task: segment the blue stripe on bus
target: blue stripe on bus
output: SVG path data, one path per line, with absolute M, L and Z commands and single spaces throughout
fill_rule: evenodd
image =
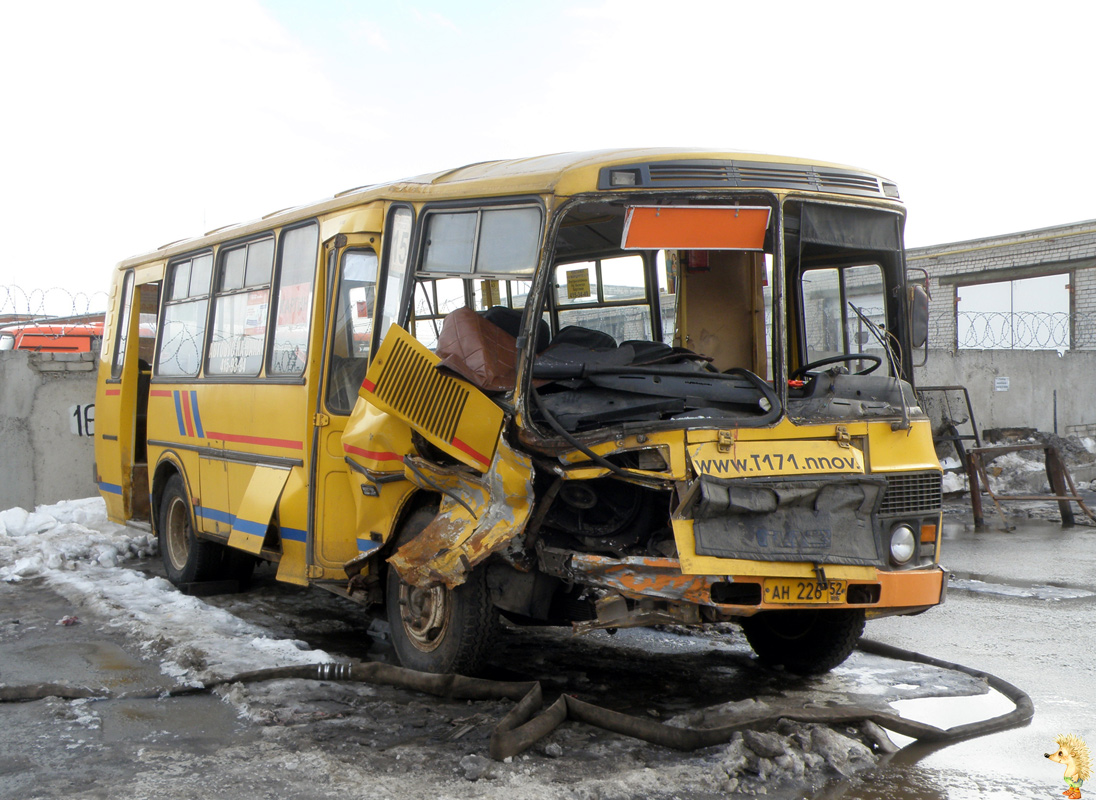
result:
M 265 535 L 267 528 L 267 524 L 241 519 L 230 513 L 206 507 L 199 507 L 195 512 L 200 518 L 225 523 L 249 535 Z M 307 535 L 305 530 L 283 527 L 280 531 L 281 537 L 286 540 L 303 543 L 307 541 Z
M 304 530 L 283 527 L 279 530 L 283 539 L 302 543 L 306 543 L 306 531 Z
M 181 402 L 180 391 L 174 390 L 173 395 L 176 410 L 179 435 L 184 437 L 187 435 L 185 427 Z
M 102 491 L 114 494 L 121 495 L 122 493 L 122 487 L 119 485 L 100 481 L 98 484 L 98 488 Z
M 359 552 L 364 554 L 380 547 L 380 543 L 371 540 L 358 538 L 357 541 L 357 548 Z
M 201 506 L 196 511 L 197 515 L 205 519 L 232 525 L 235 523 L 235 515 L 207 507 Z
M 244 519 L 237 517 L 233 525 L 234 529 L 242 532 L 248 535 L 259 536 L 265 536 L 268 527 L 268 523 L 262 523 Z
M 198 408 L 197 392 L 191 389 L 190 394 L 191 406 L 196 432 L 198 438 L 204 438 L 204 432 Z

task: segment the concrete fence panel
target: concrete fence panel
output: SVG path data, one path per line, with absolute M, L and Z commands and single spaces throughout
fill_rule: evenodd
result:
M 29 508 L 58 501 L 95 495 L 93 438 L 97 353 L 36 353 L 21 351 L 2 351 L 0 355 L 0 509 L 18 506 Z
M 1068 434 L 1093 435 L 1096 431 L 1096 351 L 1065 351 L 1060 355 L 1055 351 L 1013 350 L 933 350 L 926 366 L 915 371 L 918 386 L 941 385 L 964 385 L 969 391 L 979 430 L 1006 427 L 1031 427 L 1042 431 Z

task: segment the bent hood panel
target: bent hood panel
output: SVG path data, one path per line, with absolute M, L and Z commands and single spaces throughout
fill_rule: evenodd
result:
M 478 471 L 484 472 L 491 466 L 504 419 L 504 411 L 468 382 L 439 371 L 436 366 L 442 361 L 403 329 L 392 325 L 362 384 L 359 396 L 388 414 L 402 420 L 447 454 Z

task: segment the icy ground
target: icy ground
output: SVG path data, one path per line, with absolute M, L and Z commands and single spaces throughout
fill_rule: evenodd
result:
M 316 681 L 284 680 L 229 686 L 218 695 L 262 733 L 259 747 L 222 748 L 216 770 L 245 769 L 286 790 L 286 796 L 427 797 L 543 798 L 720 797 L 730 793 L 791 797 L 874 765 L 888 739 L 872 725 L 834 728 L 781 721 L 774 731 L 748 731 L 726 744 L 691 753 L 679 753 L 569 722 L 522 755 L 502 764 L 485 758 L 491 729 L 512 705 L 508 702 L 460 703 L 385 687 Z M 108 522 L 99 498 L 0 512 L 0 579 L 13 587 L 43 583 L 81 609 L 81 614 L 118 633 L 180 686 L 262 668 L 345 660 L 346 651 L 332 655 L 301 639 L 326 642 L 339 630 L 362 639 L 361 610 L 325 593 L 269 583 L 245 594 L 203 600 L 184 595 L 146 569 L 157 543 L 149 535 Z M 913 698 L 983 694 L 984 684 L 959 674 L 858 653 L 829 675 L 807 680 L 757 668 L 736 629 L 724 626 L 704 635 L 676 629 L 622 631 L 614 638 L 602 633 L 578 639 L 558 630 L 510 630 L 501 639 L 492 677 L 542 680 L 549 700 L 561 690 L 629 713 L 649 716 L 672 724 L 719 725 L 736 711 L 781 700 L 825 705 L 853 703 L 887 709 Z M 95 703 L 41 701 L 92 734 L 99 725 Z M 133 797 L 165 790 L 159 772 L 134 776 Z M 371 646 L 363 643 L 351 656 L 362 656 Z

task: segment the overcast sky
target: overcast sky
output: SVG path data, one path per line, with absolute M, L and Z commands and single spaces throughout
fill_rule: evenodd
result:
M 705 146 L 807 157 L 868 168 L 897 182 L 908 207 L 907 245 L 928 245 L 1094 218 L 1092 35 L 1096 12 L 1078 3 L 715 2 L 622 0 L 487 1 L 189 0 L 185 2 L 7 2 L 0 30 L 3 255 L 0 259 L 0 286 L 105 290 L 112 265 L 126 256 L 349 188 L 484 160 L 617 146 Z

